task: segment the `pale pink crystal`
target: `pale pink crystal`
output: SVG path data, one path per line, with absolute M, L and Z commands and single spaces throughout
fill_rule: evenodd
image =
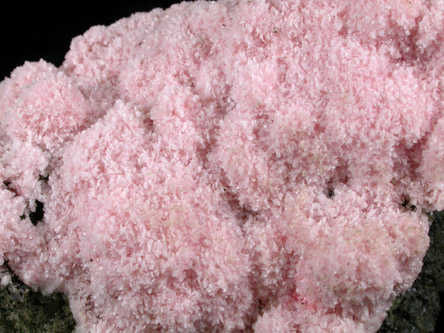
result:
M 125 18 L 108 27 L 98 26 L 75 38 L 60 69 L 43 61 L 22 65 L 0 84 L 0 179 L 0 264 L 5 260 L 26 284 L 50 292 L 57 290 L 67 293 L 79 332 L 223 331 L 252 330 L 259 332 L 375 332 L 395 297 L 409 288 L 420 271 L 428 243 L 428 222 L 425 212 L 444 208 L 444 125 L 442 96 L 444 43 L 444 3 L 440 1 L 344 1 L 262 0 L 244 1 L 190 2 Z M 44 203 L 44 219 L 34 227 L 29 216 L 39 202 Z M 407 200 L 417 208 L 413 211 L 400 205 Z

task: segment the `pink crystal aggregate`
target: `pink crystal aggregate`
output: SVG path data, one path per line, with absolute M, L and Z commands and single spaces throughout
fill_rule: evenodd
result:
M 419 273 L 429 241 L 427 211 L 444 209 L 444 111 L 443 98 L 444 69 L 444 2 L 440 0 L 358 1 L 253 0 L 249 1 L 184 2 L 168 9 L 134 14 L 107 27 L 95 26 L 74 40 L 60 69 L 44 61 L 23 64 L 0 84 L 0 243 L 0 257 L 26 284 L 49 293 L 56 290 L 66 292 L 79 332 L 206 332 L 210 331 L 301 332 L 377 332 L 394 298 L 409 288 Z M 29 216 L 40 202 L 44 205 L 44 218 L 34 226 Z

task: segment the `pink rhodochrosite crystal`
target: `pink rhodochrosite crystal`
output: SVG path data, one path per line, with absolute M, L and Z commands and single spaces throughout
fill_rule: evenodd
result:
M 248 1 L 190 2 L 127 17 L 107 27 L 96 26 L 74 40 L 62 66 L 57 68 L 43 60 L 18 67 L 0 86 L 0 265 L 5 261 L 26 284 L 50 292 L 58 290 L 67 294 L 79 332 L 203 332 L 216 331 L 295 332 L 377 332 L 394 298 L 409 288 L 419 273 L 429 241 L 427 211 L 444 209 L 444 110 L 442 89 L 444 82 L 444 2 L 439 0 L 357 1 L 252 0 Z M 30 217 L 40 204 L 44 209 L 43 219 L 33 224 Z

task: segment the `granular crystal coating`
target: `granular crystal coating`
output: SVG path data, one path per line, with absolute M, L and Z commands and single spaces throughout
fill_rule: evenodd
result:
M 79 332 L 224 331 L 373 332 L 378 329 L 395 297 L 409 288 L 420 271 L 428 243 L 428 221 L 425 212 L 444 209 L 444 119 L 442 94 L 444 43 L 444 1 L 332 1 L 264 0 L 184 3 L 167 9 L 135 14 L 108 27 L 98 26 L 75 38 L 60 69 L 42 60 L 17 68 L 0 86 L 0 263 L 6 262 L 26 284 L 51 292 L 58 289 L 68 295 Z M 45 207 L 41 222 L 31 218 L 40 205 Z

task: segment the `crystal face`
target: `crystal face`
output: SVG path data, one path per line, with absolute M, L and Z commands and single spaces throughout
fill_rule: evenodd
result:
M 238 330 L 320 332 L 376 332 L 396 296 L 409 288 L 419 273 L 429 242 L 427 212 L 444 209 L 444 124 L 442 108 L 443 5 L 439 1 L 393 2 L 383 1 L 256 1 L 183 2 L 170 8 L 132 15 L 106 27 L 97 25 L 73 40 L 62 66 L 58 68 L 43 60 L 25 63 L 0 84 L 0 258 L 27 284 L 49 292 L 62 291 L 67 295 L 79 330 L 88 332 L 125 331 L 233 331 Z M 2 275 L 1 284 L 9 284 L 9 277 Z

